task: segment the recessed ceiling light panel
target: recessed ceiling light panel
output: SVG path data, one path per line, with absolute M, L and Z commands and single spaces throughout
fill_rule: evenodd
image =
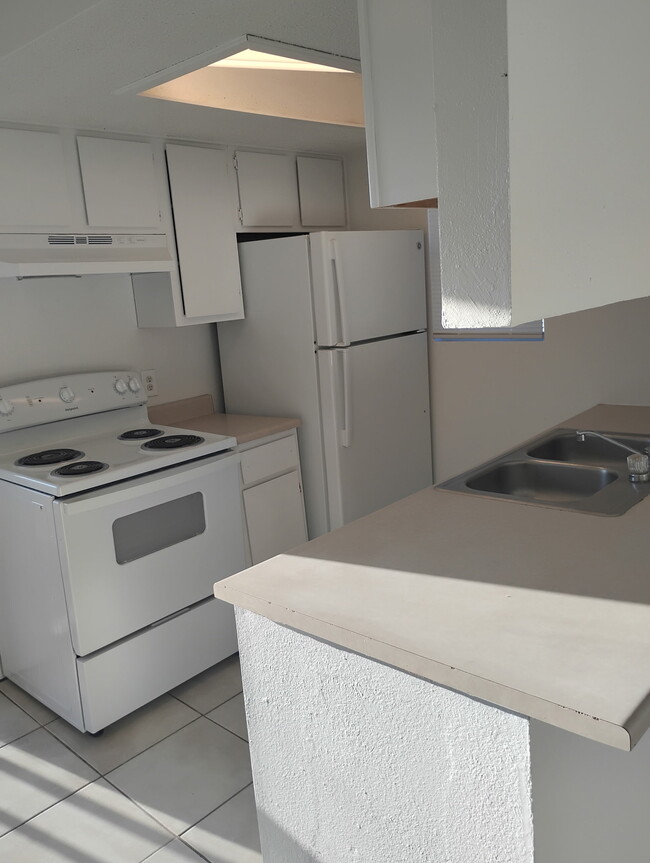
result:
M 220 109 L 340 125 L 364 126 L 360 65 L 358 60 L 247 35 L 234 40 L 221 47 L 194 57 L 120 90 L 118 94 L 136 92 L 144 96 Z

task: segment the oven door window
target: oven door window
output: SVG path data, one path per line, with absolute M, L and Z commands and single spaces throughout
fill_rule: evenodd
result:
M 204 502 L 202 493 L 196 492 L 134 513 L 117 519 L 113 523 L 112 527 L 115 557 L 118 564 L 126 564 L 182 542 L 205 532 L 206 524 Z

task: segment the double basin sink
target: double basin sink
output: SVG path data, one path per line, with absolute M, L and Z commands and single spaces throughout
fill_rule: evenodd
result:
M 439 484 L 438 488 L 607 516 L 619 516 L 650 493 L 650 482 L 630 482 L 626 459 L 628 452 L 611 442 L 594 436 L 578 440 L 577 429 L 561 428 L 548 433 L 480 466 Z M 641 453 L 650 447 L 650 438 L 618 433 L 606 433 L 607 437 Z

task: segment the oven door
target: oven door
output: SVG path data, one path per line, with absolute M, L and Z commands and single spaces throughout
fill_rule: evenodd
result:
M 212 583 L 244 568 L 245 562 L 238 454 L 227 453 L 187 463 L 55 502 L 54 507 L 60 558 L 74 650 L 81 657 L 89 654 L 212 595 Z

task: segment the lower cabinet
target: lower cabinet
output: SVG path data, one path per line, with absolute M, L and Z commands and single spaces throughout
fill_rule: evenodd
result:
M 239 446 L 241 458 L 243 506 L 248 537 L 251 564 L 256 564 L 307 541 L 307 534 L 296 430 L 272 436 Z

